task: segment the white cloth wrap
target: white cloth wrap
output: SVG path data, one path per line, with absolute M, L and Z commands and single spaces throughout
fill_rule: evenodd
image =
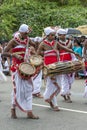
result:
M 75 73 L 71 73 L 73 74 L 65 74 L 61 75 L 61 80 L 60 78 L 61 82 L 61 88 L 62 86 L 61 90 L 61 94 L 64 95 L 69 95 L 70 93 L 71 86 L 75 79 Z M 77 59 L 74 54 L 71 54 L 72 58 L 72 61 L 78 60 Z
M 40 92 L 42 84 L 42 70 L 40 70 L 39 74 L 35 77 L 33 79 L 33 86 L 34 84 L 33 94 L 41 93 Z
M 87 98 L 87 86 L 86 84 L 84 92 L 83 97 Z
M 15 86 L 13 87 L 16 87 L 16 95 L 14 91 L 12 91 L 12 103 L 14 106 L 15 102 L 15 98 L 17 102 L 19 107 L 23 110 L 26 111 L 32 110 L 32 92 L 33 88 L 32 85 L 33 87 L 32 80 L 33 79 L 25 80 L 21 79 L 18 74 L 17 72 L 13 73 L 14 79 L 13 79 L 15 83 Z
M 53 80 L 48 76 L 46 80 L 46 88 L 44 94 L 44 99 L 46 100 L 51 98 L 49 97 L 53 96 L 51 95 L 56 92 L 56 94 L 58 94 L 60 91 L 58 87 L 53 84 L 54 80 Z M 56 82 L 59 86 L 60 88 L 60 76 L 55 76 L 56 80 L 55 79 Z M 58 95 L 56 95 L 56 96 L 57 96 Z

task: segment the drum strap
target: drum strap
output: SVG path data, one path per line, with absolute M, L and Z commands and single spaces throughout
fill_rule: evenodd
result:
M 64 46 L 68 48 L 70 48 L 71 44 L 71 40 L 67 40 L 64 42 L 60 40 L 59 39 L 58 43 L 63 45 Z M 61 54 L 62 56 L 62 62 L 64 59 L 65 55 L 69 54 L 70 55 L 70 53 L 65 51 L 66 50 L 60 50 L 59 53 L 59 61 L 60 59 Z M 63 52 L 62 53 L 62 51 L 63 51 Z M 70 56 L 70 57 L 71 57 L 72 56 Z
M 30 57 L 29 50 L 29 38 L 26 45 L 25 53 L 24 58 L 25 63 L 26 62 L 29 63 L 29 55 Z
M 13 54 L 17 54 L 18 55 L 26 53 L 23 51 L 21 52 L 13 52 Z
M 47 41 L 45 39 L 43 43 L 47 46 L 49 46 L 49 48 L 53 49 L 51 50 L 55 50 L 55 51 L 57 55 L 56 54 L 58 61 L 59 59 L 59 51 L 57 49 L 57 42 L 53 41 L 51 44 Z

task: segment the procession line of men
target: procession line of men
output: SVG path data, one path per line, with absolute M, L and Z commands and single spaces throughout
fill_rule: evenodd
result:
M 44 30 L 45 36 L 42 40 L 38 47 L 28 36 L 28 35 L 31 31 L 28 25 L 24 24 L 22 24 L 19 28 L 19 30 L 15 33 L 13 37 L 8 43 L 2 55 L 2 56 L 11 57 L 12 59 L 12 63 L 11 67 L 12 75 L 13 88 L 12 95 L 11 117 L 15 119 L 17 118 L 16 111 L 16 106 L 18 106 L 22 111 L 27 113 L 27 117 L 33 119 L 39 119 L 39 116 L 34 115 L 32 109 L 32 101 L 33 95 L 37 95 L 37 97 L 41 97 L 42 99 L 42 94 L 41 96 L 40 92 L 42 77 L 42 68 L 45 65 L 49 65 L 53 63 L 59 62 L 61 61 L 62 62 L 76 60 L 75 56 L 78 56 L 78 54 L 76 53 L 71 49 L 72 47 L 71 41 L 66 39 L 66 31 L 63 29 L 59 29 L 57 33 L 59 40 L 55 40 L 55 30 L 50 27 L 45 28 Z M 70 93 L 71 85 L 74 80 L 74 74 L 65 74 L 63 75 L 58 75 L 50 77 L 50 76 L 45 77 L 46 85 L 45 91 L 43 95 L 44 100 L 48 103 L 54 111 L 59 111 L 59 108 L 57 102 L 57 96 L 60 92 L 62 97 L 63 96 L 66 102 L 72 102 L 70 97 Z M 29 55 L 30 56 L 34 54 L 41 55 L 43 58 L 43 66 L 41 65 L 39 72 L 40 73 L 36 73 L 36 75 L 32 76 L 28 79 L 26 80 L 21 77 L 18 72 L 18 69 L 21 63 L 26 62 L 28 62 Z M 26 50 L 29 48 L 29 51 Z M 37 50 L 36 49 L 37 46 Z

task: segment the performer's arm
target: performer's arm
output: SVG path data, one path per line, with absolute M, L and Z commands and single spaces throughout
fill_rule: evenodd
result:
M 5 49 L 4 48 L 4 53 L 3 51 L 2 56 L 9 57 L 15 57 L 19 59 L 23 59 L 22 58 L 20 55 L 14 54 L 11 53 L 12 48 L 13 48 L 18 45 L 17 44 L 14 40 L 15 39 L 13 39 L 9 41 Z
M 76 54 L 72 49 L 66 48 L 68 47 L 61 45 L 59 42 L 58 44 L 58 48 L 61 49 L 65 50 L 66 51 L 71 53 Z
M 41 43 L 38 48 L 37 53 L 39 55 L 44 56 L 44 47 L 42 43 Z
M 35 49 L 35 42 L 33 42 L 30 38 L 29 41 L 29 46 L 33 46 Z
M 74 52 L 73 50 L 68 48 L 64 46 L 59 43 L 58 44 L 58 48 L 61 49 L 65 50 L 65 51 L 75 54 L 80 60 L 82 58 L 79 54 Z

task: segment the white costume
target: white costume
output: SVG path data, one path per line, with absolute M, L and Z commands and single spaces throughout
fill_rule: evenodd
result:
M 21 78 L 20 77 L 17 71 L 12 74 L 12 79 L 13 83 L 14 87 L 13 85 L 14 91 L 12 93 L 12 107 L 16 105 L 23 111 L 26 112 L 30 110 L 32 110 L 32 89 L 33 91 L 32 84 L 32 79 L 26 80 L 24 80 Z
M 55 105 L 53 106 L 58 106 L 56 96 L 59 94 L 60 90 L 60 76 L 54 76 L 54 80 L 53 80 L 48 76 L 46 79 L 46 88 L 44 94 L 44 99 L 46 100 L 53 101 L 51 102 Z M 54 82 L 58 83 L 55 85 Z
M 58 110 L 57 100 L 57 96 L 60 91 L 60 83 L 59 85 L 60 81 L 60 76 L 52 76 L 54 77 L 47 76 L 46 79 L 46 88 L 44 94 L 44 98 L 46 102 L 50 103 L 51 108 L 52 107 L 51 104 L 52 103 L 55 108 L 56 106 Z M 45 50 L 44 53 L 44 64 L 47 65 L 58 62 L 58 56 L 56 51 L 54 50 L 56 49 L 53 49 L 56 43 L 54 40 L 50 42 L 51 41 L 45 40 L 43 41 L 43 45 L 48 47 L 48 50 Z M 55 32 L 52 28 L 48 27 L 44 29 L 44 31 L 47 36 L 51 33 L 54 33 L 55 35 Z
M 26 47 L 29 41 L 29 37 L 25 37 L 27 38 L 23 40 L 21 40 L 19 36 L 19 32 L 17 32 L 14 36 L 15 43 L 16 42 L 20 45 L 17 45 L 14 49 L 13 47 L 12 52 L 13 54 L 20 53 L 19 55 L 20 55 L 24 58 L 21 60 L 16 59 L 18 58 L 13 57 L 12 60 L 12 64 L 11 68 L 12 72 L 13 90 L 12 95 L 12 109 L 14 109 L 16 105 L 22 110 L 22 111 L 27 112 L 31 110 L 32 110 L 32 99 L 33 83 L 32 78 L 31 78 L 27 80 L 21 79 L 23 78 L 19 76 L 18 71 L 18 66 L 26 60 L 27 61 L 25 54 L 26 54 L 26 49 L 27 49 Z M 24 32 L 24 31 L 28 31 L 28 26 L 24 24 L 20 26 L 19 31 Z
M 70 95 L 71 84 L 72 84 L 74 80 L 74 75 L 76 74 L 71 73 L 73 74 L 62 74 L 61 77 L 61 88 L 62 86 L 61 91 L 61 95 Z M 66 62 L 74 60 L 76 60 L 76 58 L 74 54 L 69 54 L 71 53 L 64 51 L 66 50 L 60 50 L 60 62 Z M 58 42 L 64 46 L 66 47 L 70 46 L 71 42 L 70 40 L 65 39 L 65 41 L 62 41 L 60 38 Z M 57 33 L 62 35 L 66 35 L 66 30 L 62 29 L 59 29 Z
M 33 87 L 34 85 L 33 94 L 32 92 L 33 96 L 35 94 L 39 94 L 41 90 L 42 82 L 42 70 L 40 70 L 39 74 L 38 74 L 34 77 L 33 78 Z

